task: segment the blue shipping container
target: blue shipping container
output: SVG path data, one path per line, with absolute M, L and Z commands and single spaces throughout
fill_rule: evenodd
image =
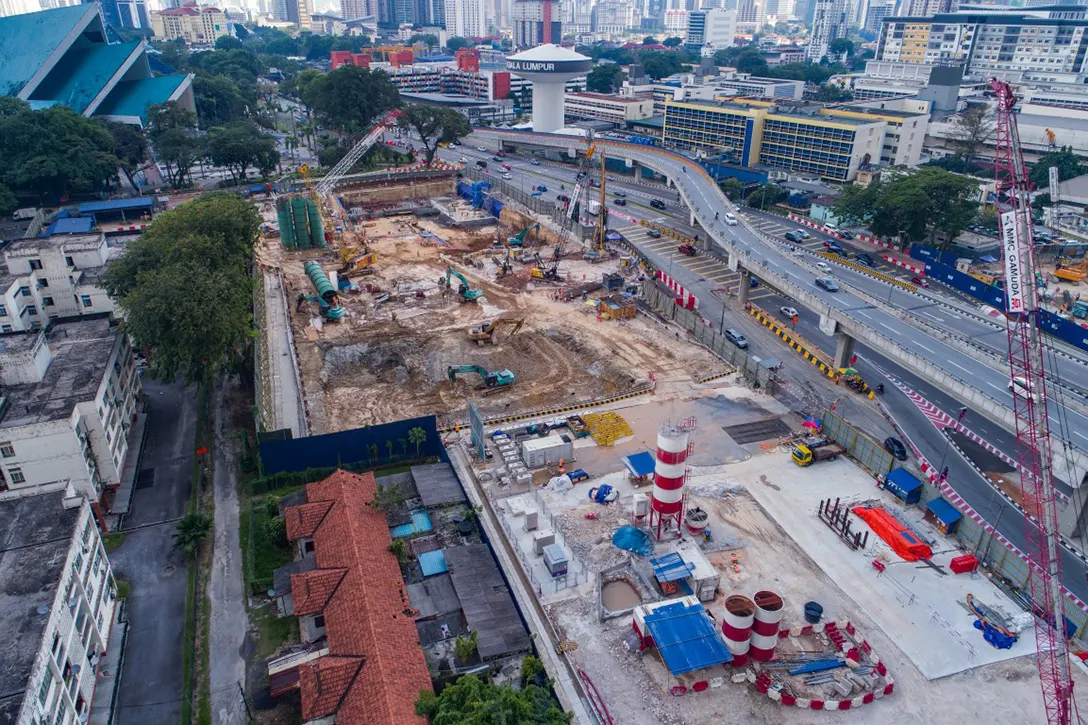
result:
M 885 479 L 885 489 L 904 501 L 907 505 L 916 503 L 920 500 L 922 491 L 922 482 L 906 470 L 902 468 L 896 468 L 889 472 Z

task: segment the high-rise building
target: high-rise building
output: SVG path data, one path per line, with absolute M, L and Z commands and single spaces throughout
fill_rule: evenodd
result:
M 488 31 L 487 16 L 487 0 L 445 0 L 445 15 L 446 29 L 450 36 L 469 37 L 481 37 L 486 36 Z
M 685 47 L 696 52 L 702 51 L 704 46 L 716 50 L 732 47 L 737 30 L 737 12 L 733 10 L 725 10 L 717 8 L 690 13 L 687 33 L 685 39 Z
M 690 11 L 681 9 L 671 9 L 664 12 L 664 25 L 666 34 L 673 37 L 686 37 L 688 30 Z
M 19 15 L 37 11 L 42 9 L 35 0 L 0 0 L 0 17 L 5 17 Z
M 948 13 L 954 10 L 953 5 L 956 0 L 899 0 L 896 15 L 903 17 L 907 16 L 912 17 L 930 17 L 940 13 Z
M 212 45 L 220 37 L 227 35 L 229 25 L 224 13 L 216 8 L 207 7 L 201 8 L 191 3 L 186 5 L 151 14 L 151 26 L 155 37 L 167 40 L 182 39 L 188 44 L 203 45 Z
M 560 43 L 562 36 L 562 25 L 560 17 L 560 0 L 515 0 L 512 9 L 512 20 L 514 35 L 514 43 L 517 48 L 528 48 L 547 43 Z
M 894 10 L 894 4 L 880 4 L 870 3 L 864 22 L 864 29 L 871 32 L 879 32 L 883 19 L 891 15 Z
M 637 6 L 628 0 L 599 0 L 592 11 L 592 31 L 603 34 L 621 34 L 641 28 L 641 14 Z
M 815 6 L 814 16 L 809 43 L 806 49 L 806 59 L 811 62 L 818 62 L 828 54 L 829 47 L 832 41 L 845 37 L 848 30 L 848 26 L 845 0 L 814 0 Z
M 754 32 L 761 30 L 765 22 L 765 4 L 766 0 L 737 0 L 738 24 L 745 29 Z
M 1017 74 L 1017 80 L 1034 80 L 1083 84 L 1088 74 L 1088 7 L 1067 6 L 1005 11 L 945 13 L 930 17 L 887 17 L 883 19 L 876 59 L 895 62 L 940 65 L 965 64 L 965 77 L 982 80 L 994 75 Z
M 378 4 L 376 0 L 341 0 L 341 16 L 345 21 L 358 19 L 368 17 L 377 17 L 378 13 Z M 444 22 L 444 16 L 439 15 L 438 22 Z

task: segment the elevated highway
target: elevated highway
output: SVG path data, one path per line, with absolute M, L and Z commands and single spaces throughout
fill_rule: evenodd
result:
M 593 143 L 610 157 L 641 165 L 666 176 L 690 211 L 692 225 L 698 224 L 733 263 L 821 316 L 820 330 L 839 337 L 839 359 L 848 358 L 853 340 L 858 340 L 1010 431 L 1015 430 L 1008 370 L 993 350 L 999 343 L 992 336 L 1003 332 L 978 318 L 945 310 L 922 298 L 857 272 L 836 272 L 841 289 L 835 294 L 814 285 L 817 276 L 827 276 L 812 267 L 808 257 L 797 257 L 787 244 L 759 233 L 739 214 L 740 224 L 729 226 L 714 217 L 736 209 L 701 166 L 685 157 L 663 149 L 597 138 Z M 1064 394 L 1051 396 L 1048 405 L 1057 477 L 1076 487 L 1083 484 L 1088 466 L 1088 413 Z M 477 128 L 473 137 L 494 143 L 552 148 L 572 154 L 586 149 L 585 139 L 560 135 Z M 1064 365 L 1071 375 L 1083 375 L 1088 387 L 1088 370 L 1069 360 Z M 991 351 L 969 340 L 989 336 Z M 1066 531 L 1074 529 L 1075 512 L 1067 512 Z

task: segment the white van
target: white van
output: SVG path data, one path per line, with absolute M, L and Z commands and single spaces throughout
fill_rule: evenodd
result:
M 724 220 L 727 225 L 737 225 L 738 223 L 737 217 L 733 213 L 726 212 L 724 216 Z

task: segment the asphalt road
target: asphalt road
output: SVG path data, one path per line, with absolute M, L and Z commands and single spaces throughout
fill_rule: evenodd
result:
M 834 266 L 832 275 L 844 286 L 838 293 L 830 293 L 814 285 L 818 273 L 813 264 L 823 260 L 810 251 L 784 241 L 768 243 L 742 214 L 742 224 L 730 226 L 714 218 L 714 212 L 737 211 L 709 178 L 695 171 L 694 163 L 687 164 L 671 156 L 654 154 L 654 167 L 670 176 L 694 205 L 702 227 L 710 229 L 716 239 L 729 239 L 743 255 L 742 264 L 754 270 L 763 265 L 847 317 L 908 350 L 924 355 L 932 362 L 1005 407 L 1012 408 L 1008 371 L 983 364 L 965 351 L 968 339 L 995 340 L 1005 335 L 1000 330 L 920 296 L 839 264 Z M 1088 453 L 1088 417 L 1055 396 L 1048 399 L 1048 412 L 1053 435 Z M 702 299 L 707 293 L 707 280 L 693 270 L 678 268 L 674 278 Z M 854 287 L 890 306 L 902 308 L 922 324 L 909 324 L 851 292 Z M 1057 365 L 1061 376 L 1088 384 L 1088 367 L 1066 359 Z M 630 194 L 626 214 L 649 219 L 648 198 L 644 210 L 631 193 L 641 191 L 628 183 L 615 183 Z M 495 145 L 494 138 L 486 142 L 469 137 L 459 151 L 465 156 L 494 154 L 475 150 L 477 145 Z M 958 336 L 960 340 L 940 340 L 925 326 Z M 655 153 L 648 149 L 626 152 L 638 159 L 640 154 Z M 675 251 L 664 261 L 675 263 L 680 255 Z M 503 160 L 514 168 L 516 155 Z M 561 174 L 562 169 L 550 168 L 548 173 Z M 717 246 L 716 254 L 724 254 L 724 248 Z M 509 140 L 519 134 L 510 131 Z

